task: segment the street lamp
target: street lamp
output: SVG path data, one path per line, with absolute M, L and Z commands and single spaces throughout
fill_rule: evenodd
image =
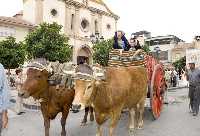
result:
M 155 48 L 154 46 L 154 52 L 156 53 L 156 57 L 159 61 L 159 57 L 160 51 L 161 53 L 160 47 L 156 46 Z
M 95 35 L 93 34 L 90 35 L 90 41 L 94 44 L 95 44 L 99 42 L 104 40 L 104 37 L 102 35 L 100 38 L 100 33 L 98 31 L 94 33 L 96 34 Z

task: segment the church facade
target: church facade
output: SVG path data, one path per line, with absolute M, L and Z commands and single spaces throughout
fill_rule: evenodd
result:
M 69 42 L 73 47 L 73 63 L 77 64 L 84 59 L 87 63 L 92 63 L 92 45 L 91 41 L 90 36 L 95 34 L 95 33 L 99 35 L 99 37 L 103 36 L 105 40 L 113 37 L 114 33 L 117 29 L 117 22 L 119 17 L 112 12 L 102 0 L 23 0 L 23 17 L 22 15 L 23 20 L 27 21 L 36 26 L 42 22 L 46 22 L 50 23 L 55 22 L 63 26 L 62 31 L 67 36 L 69 37 Z

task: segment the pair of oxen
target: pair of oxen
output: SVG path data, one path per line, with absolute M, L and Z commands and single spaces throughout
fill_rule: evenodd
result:
M 66 129 L 65 131 L 66 120 L 70 109 L 72 106 L 72 110 L 78 111 L 84 106 L 92 106 L 94 110 L 96 123 L 97 123 L 97 136 L 102 136 L 102 125 L 106 120 L 110 118 L 110 123 L 109 136 L 113 136 L 114 130 L 116 127 L 123 109 L 128 109 L 130 117 L 128 126 L 129 128 L 130 134 L 134 135 L 134 128 L 142 128 L 143 124 L 143 116 L 145 100 L 147 93 L 147 75 L 145 67 L 107 67 L 104 74 L 105 78 L 104 80 L 99 80 L 92 76 L 90 80 L 84 80 L 77 78 L 74 79 L 73 86 L 60 87 L 59 89 L 55 86 L 49 85 L 48 78 L 49 80 L 49 73 L 45 66 L 39 67 L 28 67 L 26 73 L 26 77 L 21 91 L 20 96 L 24 98 L 32 97 L 40 101 L 42 114 L 43 114 L 45 130 L 45 136 L 49 136 L 50 120 L 55 118 L 60 111 L 62 113 L 61 122 L 62 129 L 61 136 L 66 136 Z

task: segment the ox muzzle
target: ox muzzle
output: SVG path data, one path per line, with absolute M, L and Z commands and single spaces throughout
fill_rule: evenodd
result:
M 71 109 L 73 113 L 78 113 L 81 109 L 81 104 L 73 104 Z

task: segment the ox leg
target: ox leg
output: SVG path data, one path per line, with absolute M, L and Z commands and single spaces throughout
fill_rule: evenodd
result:
M 140 129 L 144 128 L 143 127 L 143 119 L 144 109 L 145 101 L 142 102 L 138 105 L 140 106 L 136 108 L 138 108 L 138 112 L 140 113 L 138 113 L 139 115 L 137 128 Z
M 129 129 L 130 133 L 134 134 L 132 133 L 134 133 L 135 125 L 135 118 L 136 112 L 134 108 L 131 108 L 129 111 L 129 118 L 130 116 L 129 125 Z
M 97 132 L 96 136 L 102 136 L 102 126 L 101 128 L 102 124 L 106 121 L 106 115 L 102 113 L 95 112 L 95 117 L 97 124 Z
M 69 111 L 67 110 L 68 111 L 63 111 L 62 114 L 61 123 L 62 129 L 61 136 L 66 136 L 66 128 L 65 130 L 66 121 Z M 69 109 L 69 108 L 68 107 L 68 109 Z
M 49 136 L 50 123 L 50 119 L 46 119 L 44 120 L 45 132 L 45 136 Z
M 109 136 L 113 136 L 114 134 L 114 130 L 116 127 L 119 120 L 121 114 L 121 110 L 117 110 L 119 111 L 113 111 L 113 113 L 111 113 L 111 121 L 109 133 Z
M 97 132 L 96 136 L 102 136 L 102 129 L 101 125 L 97 125 Z
M 45 113 L 46 113 L 45 108 L 46 107 L 41 104 L 41 109 L 44 121 L 45 132 L 45 136 L 49 136 L 50 123 L 50 119 L 48 117 Z
M 84 117 L 81 123 L 81 127 L 82 126 L 86 125 L 87 121 L 87 117 L 90 109 L 91 108 L 87 107 L 86 106 L 85 111 Z
M 90 108 L 90 121 L 93 122 L 94 120 L 93 108 L 91 106 Z

